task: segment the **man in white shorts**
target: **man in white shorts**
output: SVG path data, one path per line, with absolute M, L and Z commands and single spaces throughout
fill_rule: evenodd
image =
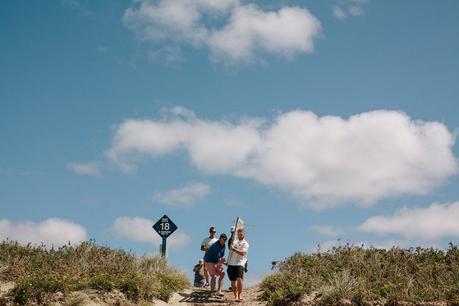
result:
M 245 239 L 245 234 L 244 229 L 238 229 L 237 234 L 237 238 L 234 243 L 229 247 L 232 252 L 229 257 L 227 273 L 231 282 L 231 287 L 233 291 L 235 299 L 238 302 L 242 301 L 241 294 L 243 289 L 244 267 L 247 261 L 247 254 L 249 246 L 248 242 Z
M 209 237 L 204 238 L 201 244 L 201 251 L 205 252 L 204 253 L 203 257 L 204 257 L 210 246 L 218 240 L 215 236 L 216 232 L 215 227 L 214 228 L 213 226 L 209 228 Z M 209 286 L 209 274 L 205 264 L 204 265 L 204 274 L 205 280 L 206 282 L 204 286 L 207 287 Z

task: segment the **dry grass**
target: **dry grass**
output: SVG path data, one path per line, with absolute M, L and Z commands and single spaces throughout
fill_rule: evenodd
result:
M 167 301 L 173 293 L 189 286 L 189 282 L 184 273 L 167 265 L 166 260 L 158 256 L 152 257 L 138 257 L 122 250 L 115 250 L 108 247 L 96 245 L 94 241 L 85 242 L 77 246 L 64 246 L 57 249 L 48 250 L 43 247 L 23 246 L 15 242 L 6 241 L 0 244 L 0 268 L 6 265 L 7 269 L 0 269 L 0 277 L 7 281 L 14 281 L 16 285 L 9 295 L 10 300 L 17 304 L 25 304 L 29 302 L 44 303 L 56 292 L 67 294 L 73 291 L 89 289 L 94 289 L 106 292 L 116 289 L 122 292 L 131 301 L 143 300 L 148 301 L 157 298 Z
M 373 248 L 368 249 L 349 245 L 336 248 L 326 253 L 304 254 L 298 253 L 288 258 L 279 266 L 279 270 L 264 279 L 261 285 L 262 293 L 261 298 L 271 305 L 285 305 L 298 303 L 306 295 L 314 293 L 319 297 L 314 303 L 332 305 L 345 298 L 359 305 L 365 301 L 384 301 L 384 303 L 392 303 L 396 301 L 414 302 L 445 301 L 452 303 L 459 303 L 459 248 L 451 243 L 447 251 L 430 248 L 403 249 L 395 248 L 384 250 Z
M 8 270 L 8 266 L 4 264 L 1 264 L 0 262 L 0 279 L 3 279 L 6 274 Z

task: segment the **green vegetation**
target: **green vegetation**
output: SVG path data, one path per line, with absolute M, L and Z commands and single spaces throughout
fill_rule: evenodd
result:
M 451 244 L 446 251 L 430 248 L 403 249 L 395 248 L 384 250 L 373 248 L 364 248 L 350 245 L 334 248 L 328 252 L 309 254 L 297 253 L 287 259 L 279 265 L 278 271 L 265 278 L 261 284 L 262 295 L 261 299 L 267 301 L 269 305 L 290 305 L 300 302 L 306 295 L 311 298 L 314 305 L 332 305 L 342 303 L 344 299 L 358 305 L 375 303 L 392 305 L 398 302 L 416 302 L 443 301 L 453 305 L 459 305 L 459 250 L 458 246 Z
M 175 291 L 179 291 L 189 286 L 189 282 L 184 273 L 167 265 L 166 260 L 158 256 L 152 257 L 139 257 L 121 250 L 114 250 L 108 247 L 96 245 L 94 241 L 85 242 L 77 246 L 64 246 L 57 249 L 48 250 L 44 247 L 23 246 L 15 242 L 0 242 L 0 280 L 15 282 L 15 287 L 1 303 L 12 303 L 22 305 L 29 303 L 46 303 L 57 291 L 64 295 L 74 291 L 92 289 L 104 292 L 109 292 L 116 289 L 122 292 L 126 298 L 133 302 L 144 301 L 149 301 L 155 298 L 167 301 Z

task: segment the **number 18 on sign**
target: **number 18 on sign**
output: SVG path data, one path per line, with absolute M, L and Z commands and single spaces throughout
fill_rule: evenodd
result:
M 157 221 L 153 226 L 153 229 L 161 236 L 162 240 L 161 250 L 161 254 L 164 258 L 166 255 L 166 240 L 177 228 L 177 227 L 167 215 L 165 215 Z

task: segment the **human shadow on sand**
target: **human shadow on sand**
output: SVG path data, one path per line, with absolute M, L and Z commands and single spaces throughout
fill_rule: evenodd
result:
M 210 291 L 201 289 L 195 289 L 190 293 L 179 293 L 179 295 L 183 298 L 179 301 L 182 302 L 190 303 L 203 304 L 226 304 L 229 302 L 223 297 L 219 297 L 211 296 L 211 295 Z

